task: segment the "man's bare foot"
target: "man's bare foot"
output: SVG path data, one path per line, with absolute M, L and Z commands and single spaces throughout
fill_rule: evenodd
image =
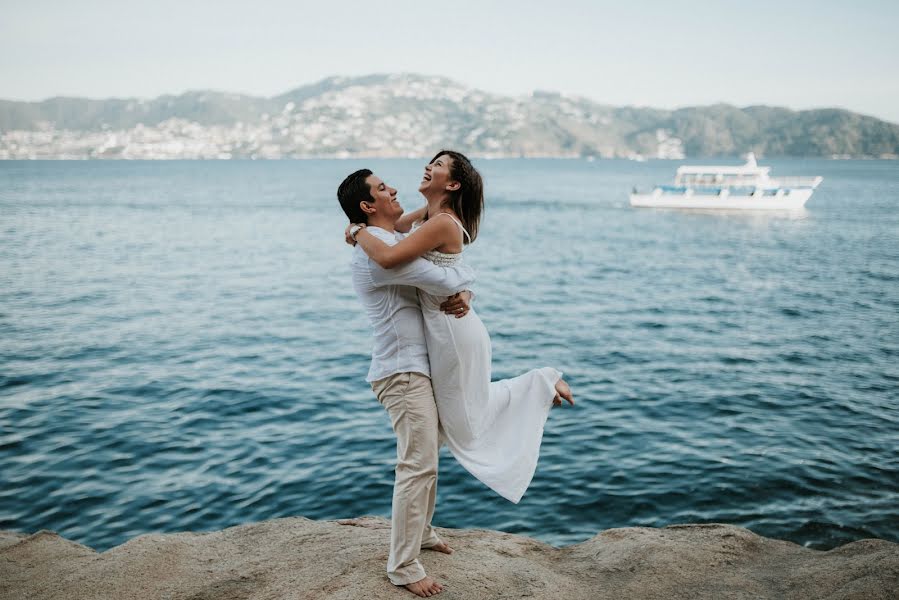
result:
M 424 578 L 416 582 L 407 584 L 404 586 L 410 591 L 420 597 L 430 597 L 440 593 L 443 591 L 443 586 L 429 576 L 425 576 Z
M 562 399 L 566 400 L 569 404 L 573 406 L 574 402 L 571 390 L 568 384 L 563 379 L 559 379 L 555 385 L 555 389 L 557 393 L 553 401 L 554 406 L 558 406 L 562 404 Z
M 450 555 L 454 553 L 454 550 L 445 542 L 442 541 L 436 544 L 425 549 L 441 552 L 445 554 Z

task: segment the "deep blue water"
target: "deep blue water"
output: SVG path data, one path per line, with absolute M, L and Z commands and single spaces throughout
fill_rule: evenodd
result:
M 626 203 L 630 187 L 670 181 L 678 162 L 511 160 L 479 162 L 487 184 L 487 210 L 479 239 L 466 253 L 479 275 L 476 306 L 492 335 L 495 378 L 508 377 L 539 365 L 557 365 L 571 382 L 579 404 L 550 414 L 536 478 L 519 506 L 508 503 L 471 478 L 443 451 L 435 523 L 440 526 L 490 528 L 522 533 L 559 545 L 581 541 L 606 528 L 720 521 L 820 549 L 868 537 L 899 538 L 899 161 L 766 160 L 775 175 L 823 175 L 824 182 L 802 213 L 743 214 L 631 209 Z M 46 528 L 102 551 L 144 532 L 218 529 L 242 523 L 293 515 L 324 519 L 390 514 L 394 451 L 390 422 L 365 382 L 371 333 L 351 287 L 335 187 L 349 171 L 368 165 L 397 188 L 407 209 L 421 204 L 415 191 L 424 161 L 309 161 L 270 162 L 0 162 L 0 528 L 31 532 Z

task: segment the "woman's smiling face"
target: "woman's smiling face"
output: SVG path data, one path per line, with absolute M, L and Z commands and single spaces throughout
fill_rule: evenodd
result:
M 424 174 L 418 191 L 426 195 L 428 191 L 443 193 L 447 191 L 449 186 L 455 183 L 452 179 L 450 170 L 452 165 L 452 158 L 445 154 L 437 157 L 430 163 L 425 166 Z

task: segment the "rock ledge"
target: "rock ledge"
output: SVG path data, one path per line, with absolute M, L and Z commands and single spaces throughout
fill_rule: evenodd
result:
M 808 549 L 792 543 L 765 538 L 739 527 L 719 524 L 609 529 L 580 544 L 559 549 L 522 536 L 486 530 L 439 529 L 442 536 L 458 551 L 452 556 L 426 551 L 421 556 L 429 573 L 448 586 L 441 599 L 497 598 L 564 599 L 797 599 L 894 599 L 899 597 L 899 544 L 873 539 L 854 542 L 826 552 Z M 0 600 L 137 600 L 410 599 L 415 596 L 391 585 L 384 574 L 390 523 L 382 518 L 367 517 L 338 521 L 316 521 L 300 518 L 286 518 L 238 526 L 215 532 L 141 535 L 101 554 L 44 529 L 31 535 L 0 531 Z

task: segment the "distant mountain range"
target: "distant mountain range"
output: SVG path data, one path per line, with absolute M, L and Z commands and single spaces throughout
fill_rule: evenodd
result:
M 207 91 L 162 96 L 151 100 L 55 98 L 39 102 L 0 101 L 0 158 L 196 158 L 383 157 L 426 156 L 440 147 L 452 147 L 475 156 L 679 158 L 705 156 L 736 156 L 752 150 L 760 156 L 859 157 L 899 158 L 899 125 L 840 109 L 793 110 L 766 106 L 736 107 L 724 104 L 668 110 L 604 105 L 589 99 L 547 92 L 518 97 L 490 94 L 441 77 L 402 74 L 328 78 L 272 98 Z

